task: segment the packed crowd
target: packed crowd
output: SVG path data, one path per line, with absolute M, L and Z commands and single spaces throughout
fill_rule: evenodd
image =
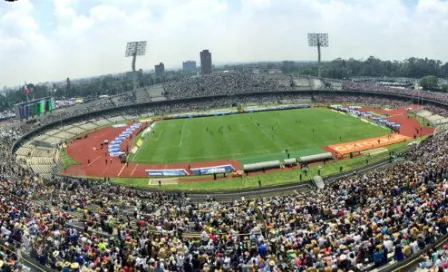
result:
M 175 82 L 170 82 L 164 85 L 165 95 L 168 99 L 175 99 L 191 97 L 211 96 L 218 95 L 231 95 L 243 93 L 269 92 L 278 91 L 287 91 L 292 89 L 291 87 L 287 86 L 277 79 L 269 78 L 263 75 L 257 75 L 249 73 L 230 72 L 226 73 L 217 73 L 209 76 L 197 77 Z
M 1 239 L 18 248 L 42 265 L 64 271 L 306 271 L 359 271 L 371 266 L 380 267 L 392 259 L 400 261 L 426 247 L 447 233 L 448 154 L 448 134 L 443 132 L 416 147 L 409 155 L 409 160 L 386 170 L 372 172 L 344 179 L 321 190 L 304 193 L 295 192 L 289 195 L 251 200 L 240 199 L 229 202 L 208 201 L 193 203 L 187 195 L 140 191 L 113 185 L 107 182 L 64 178 L 42 179 L 16 164 L 10 148 L 13 141 L 35 126 L 27 124 L 12 128 L 2 128 L 0 135 L 0 152 L 3 159 L 0 165 L 0 227 Z M 234 105 L 236 101 L 229 98 L 183 104 L 177 103 L 145 109 L 150 112 L 162 113 L 203 110 Z M 267 96 L 241 99 L 238 103 L 277 103 L 281 100 L 298 98 L 295 96 Z M 20 269 L 20 254 L 0 254 L 1 268 Z M 368 98 L 372 105 L 402 105 L 397 102 L 386 101 L 380 98 Z M 421 265 L 444 267 L 444 261 L 426 262 Z M 328 103 L 337 99 L 317 96 L 316 101 Z M 119 114 L 139 114 L 143 109 L 130 109 Z M 358 97 L 348 97 L 344 102 L 356 103 Z
M 232 72 L 228 73 L 217 73 L 209 76 L 192 78 L 174 82 L 169 82 L 164 85 L 165 95 L 168 99 L 177 99 L 189 97 L 196 97 L 216 95 L 230 95 L 243 93 L 289 91 L 295 88 L 286 83 L 290 81 L 289 77 L 279 78 L 275 78 L 248 73 Z M 342 88 L 346 90 L 373 91 L 383 93 L 389 93 L 409 95 L 416 97 L 431 99 L 443 102 L 448 102 L 448 95 L 443 93 L 423 91 L 418 92 L 409 88 L 385 86 L 384 84 L 368 82 L 342 82 Z M 325 84 L 322 84 L 322 88 L 325 88 Z M 309 89 L 313 88 L 310 84 Z
M 372 91 L 382 93 L 390 93 L 397 94 L 410 95 L 416 97 L 424 98 L 438 101 L 446 103 L 448 102 L 448 95 L 445 93 L 434 92 L 424 91 L 418 91 L 408 88 L 401 88 L 385 86 L 377 84 L 369 83 L 347 82 L 342 85 L 345 90 L 368 91 Z

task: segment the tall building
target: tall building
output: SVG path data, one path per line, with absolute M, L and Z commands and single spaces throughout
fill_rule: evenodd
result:
M 164 74 L 165 70 L 164 65 L 161 61 L 161 63 L 157 65 L 155 65 L 155 72 L 156 76 L 160 76 Z
M 212 72 L 212 60 L 211 53 L 208 51 L 210 50 L 204 50 L 200 52 L 201 68 L 202 75 L 203 74 L 211 74 Z
M 191 60 L 183 62 L 183 71 L 188 72 L 195 72 L 196 70 L 196 61 L 192 61 Z

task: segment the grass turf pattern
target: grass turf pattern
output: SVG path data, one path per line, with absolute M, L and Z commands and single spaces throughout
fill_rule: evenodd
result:
M 142 139 L 143 143 L 136 153 L 130 156 L 130 161 L 138 163 L 168 163 L 202 161 L 229 159 L 239 160 L 242 164 L 271 160 L 282 160 L 287 158 L 285 150 L 289 151 L 291 158 L 324 152 L 321 148 L 327 145 L 341 142 L 346 142 L 389 134 L 389 130 L 364 122 L 354 117 L 338 113 L 325 108 L 310 108 L 306 109 L 261 112 L 197 118 L 180 119 L 161 121 L 156 124 L 154 133 L 147 133 L 143 138 L 140 134 L 135 140 Z

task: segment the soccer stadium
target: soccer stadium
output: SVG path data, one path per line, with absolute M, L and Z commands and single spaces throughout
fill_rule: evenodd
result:
M 394 0 L 390 1 L 306 0 L 5 0 L 0 6 L 0 156 L 0 272 L 411 272 L 448 272 L 448 53 L 448 0 Z
M 423 128 L 416 120 L 407 116 L 406 112 L 415 108 L 389 110 L 385 115 L 381 115 L 383 108 L 374 109 L 352 105 L 315 105 L 310 97 L 306 99 L 301 92 L 297 98 L 283 99 L 277 105 L 279 97 L 260 105 L 253 103 L 238 105 L 233 101 L 229 101 L 233 108 L 220 108 L 201 111 L 168 114 L 162 113 L 163 117 L 158 116 L 153 112 L 142 118 L 110 118 L 111 124 L 96 122 L 101 127 L 93 130 L 84 130 L 68 140 L 62 152 L 74 165 L 63 165 L 63 175 L 87 177 L 106 177 L 128 185 L 170 185 L 182 183 L 178 186 L 169 186 L 164 189 L 214 190 L 239 189 L 243 187 L 260 186 L 254 180 L 253 173 L 298 168 L 309 172 L 308 164 L 313 165 L 312 170 L 320 169 L 320 174 L 334 174 L 341 166 L 355 168 L 350 157 L 359 163 L 362 154 L 375 153 L 373 160 L 385 153 L 407 144 L 416 136 L 423 137 L 432 132 L 430 127 Z M 267 182 L 285 183 L 294 181 L 301 175 L 296 170 Z M 221 180 L 213 186 L 204 186 L 198 181 Z M 229 179 L 244 175 L 252 177 L 247 180 L 235 182 Z M 68 132 L 80 132 L 75 128 L 66 127 Z M 396 122 L 387 120 L 386 115 L 390 116 Z M 46 140 L 45 136 L 40 136 L 39 141 Z M 81 128 L 90 128 L 89 123 Z M 256 99 L 256 95 L 247 99 Z M 324 162 L 325 166 L 318 164 Z
M 244 74 L 234 72 L 169 83 L 86 103 L 42 116 L 38 124 L 19 124 L 1 137 L 10 163 L 2 166 L 3 174 L 24 177 L 15 181 L 14 186 L 4 187 L 3 210 L 13 213 L 25 205 L 32 205 L 33 220 L 21 222 L 26 230 L 23 237 L 14 237 L 14 226 L 7 226 L 10 248 L 20 240 L 33 241 L 23 253 L 24 265 L 46 270 L 73 266 L 73 270 L 112 267 L 110 261 L 92 262 L 91 255 L 102 258 L 118 253 L 113 248 L 104 255 L 100 248 L 120 243 L 129 259 L 124 266 L 143 267 L 163 263 L 173 271 L 184 271 L 179 266 L 180 260 L 198 265 L 205 272 L 217 258 L 224 271 L 245 271 L 256 262 L 258 266 L 277 267 L 285 271 L 402 271 L 418 267 L 424 255 L 437 249 L 448 239 L 445 214 L 447 115 L 445 94 L 420 93 L 370 84 L 334 81 L 330 90 L 319 78 L 297 77 L 295 86 L 287 86 L 281 78 L 252 77 L 249 82 Z M 33 191 L 35 198 L 17 202 L 13 196 Z M 95 244 L 99 249 L 80 249 L 80 253 L 71 254 L 74 244 L 80 247 Z M 245 89 L 231 84 L 245 79 Z M 42 229 L 42 224 L 51 224 L 50 228 Z M 198 82 L 206 89 L 197 90 Z
M 190 111 L 190 102 L 179 103 L 180 110 L 171 112 L 153 111 L 143 115 L 119 116 L 68 125 L 51 130 L 29 141 L 30 145 L 42 143 L 49 147 L 63 139 L 65 145 L 56 152 L 57 167 L 62 168 L 58 173 L 62 175 L 111 179 L 116 182 L 132 186 L 147 187 L 153 185 L 162 186 L 166 189 L 198 191 L 231 190 L 277 184 L 293 183 L 302 175 L 301 180 L 311 179 L 315 176 L 330 175 L 370 164 L 432 133 L 432 128 L 426 124 L 422 125 L 409 114 L 420 110 L 413 104 L 393 109 L 386 105 L 373 108 L 356 104 L 319 103 L 312 94 L 303 92 L 291 94 L 264 95 L 263 104 L 256 103 L 257 95 L 244 96 L 245 103 L 237 103 L 238 98 L 213 98 L 214 103 L 222 106 L 201 109 L 195 104 L 196 111 Z M 18 150 L 18 154 L 27 154 L 31 151 L 24 146 Z M 220 180 L 207 186 L 200 182 Z M 243 76 L 238 74 L 231 75 L 226 77 L 238 77 Z M 239 176 L 243 181 L 232 180 Z M 205 105 L 210 98 L 203 98 Z M 259 175 L 266 172 L 270 175 Z

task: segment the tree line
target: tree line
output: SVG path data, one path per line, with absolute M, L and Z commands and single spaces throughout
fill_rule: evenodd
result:
M 439 60 L 424 58 L 417 58 L 413 57 L 400 61 L 382 60 L 371 56 L 365 60 L 358 60 L 351 58 L 347 60 L 339 58 L 329 62 L 322 63 L 321 71 L 323 77 L 339 79 L 367 76 L 368 77 L 400 77 L 420 79 L 425 76 L 431 75 L 441 78 L 448 78 L 448 63 L 443 63 Z M 291 65 L 283 65 L 281 70 L 285 73 L 291 73 L 305 75 L 318 76 L 318 68 L 316 64 L 298 64 L 291 67 Z

